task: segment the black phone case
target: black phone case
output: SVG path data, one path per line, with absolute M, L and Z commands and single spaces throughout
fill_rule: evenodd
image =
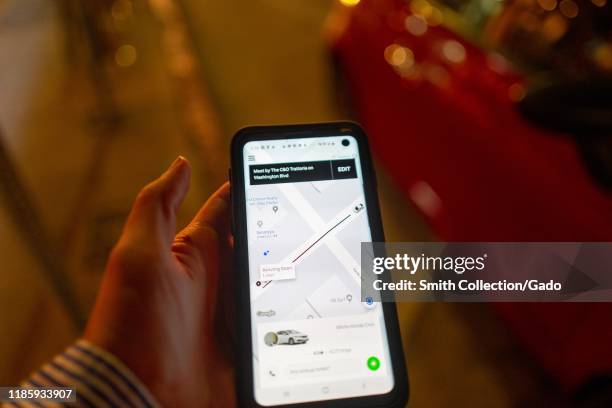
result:
M 232 222 L 235 250 L 235 270 L 234 282 L 236 282 L 237 347 L 236 364 L 238 400 L 240 406 L 249 407 L 261 407 L 254 399 L 251 329 L 251 319 L 246 228 L 246 203 L 244 191 L 244 174 L 242 150 L 245 143 L 255 140 L 265 140 L 328 136 L 351 135 L 358 141 L 366 201 L 373 242 L 385 241 L 380 213 L 375 174 L 366 135 L 360 126 L 353 122 L 331 122 L 329 123 L 245 127 L 234 135 L 231 145 L 231 167 L 229 176 L 231 184 Z M 283 405 L 275 405 L 274 407 L 310 408 L 329 407 L 401 407 L 407 404 L 409 393 L 409 388 L 395 303 L 382 303 L 383 308 L 394 377 L 394 388 L 388 394 Z

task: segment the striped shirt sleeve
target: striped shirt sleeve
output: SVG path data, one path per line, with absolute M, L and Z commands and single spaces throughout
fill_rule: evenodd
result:
M 160 407 L 151 394 L 132 372 L 115 356 L 86 340 L 80 339 L 48 363 L 32 374 L 21 386 L 26 388 L 55 387 L 76 387 L 76 402 L 57 403 L 32 401 L 28 402 L 8 403 L 2 407 L 74 407 L 97 408 L 104 407 L 155 408 Z

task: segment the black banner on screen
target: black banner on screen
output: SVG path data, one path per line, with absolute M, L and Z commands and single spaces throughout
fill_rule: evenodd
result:
M 348 179 L 357 177 L 354 159 L 345 159 L 343 160 L 335 160 L 269 164 L 253 165 L 249 165 L 250 185 L 304 182 L 340 179 Z

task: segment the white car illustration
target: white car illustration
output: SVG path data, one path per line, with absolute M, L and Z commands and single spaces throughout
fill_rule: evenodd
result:
M 309 340 L 308 335 L 302 333 L 295 330 L 283 330 L 277 332 L 278 340 L 277 344 L 291 344 L 289 345 L 306 343 Z
M 264 340 L 265 344 L 269 346 L 284 344 L 294 345 L 295 344 L 302 344 L 306 343 L 309 339 L 308 335 L 302 333 L 295 330 L 282 330 L 277 332 L 270 332 L 265 335 Z

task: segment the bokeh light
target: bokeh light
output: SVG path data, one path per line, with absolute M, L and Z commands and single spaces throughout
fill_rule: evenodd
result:
M 443 43 L 442 48 L 442 54 L 445 59 L 450 62 L 457 64 L 464 62 L 466 58 L 466 50 L 462 44 L 455 40 L 448 40 Z
M 541 31 L 545 39 L 552 43 L 560 39 L 566 32 L 568 28 L 567 20 L 557 13 L 555 13 L 548 16 L 543 22 Z
M 438 87 L 443 88 L 448 87 L 451 82 L 451 77 L 446 69 L 442 66 L 438 64 L 424 64 L 423 69 L 423 75 L 429 82 Z
M 428 24 L 432 26 L 437 26 L 442 24 L 443 22 L 443 15 L 440 9 L 433 7 L 430 15 L 427 19 Z
M 563 15 L 569 18 L 574 18 L 578 15 L 579 11 L 578 5 L 572 0 L 562 0 L 559 5 L 560 10 Z
M 421 36 L 425 34 L 428 29 L 428 25 L 426 21 L 423 17 L 416 15 L 409 15 L 405 20 L 405 27 L 407 31 L 416 36 Z
M 612 71 L 612 43 L 604 43 L 599 45 L 595 48 L 593 57 L 597 65 L 602 69 L 608 71 Z
M 550 11 L 554 10 L 557 6 L 557 0 L 537 0 L 538 3 L 541 8 L 545 10 Z
M 115 58 L 116 64 L 122 67 L 128 67 L 132 65 L 136 62 L 137 58 L 137 52 L 135 47 L 129 44 L 125 44 L 120 46 L 117 50 L 115 54 Z
M 384 56 L 386 61 L 391 65 L 395 67 L 406 66 L 411 66 L 414 62 L 414 56 L 412 51 L 408 48 L 396 44 L 392 44 L 385 49 Z
M 133 6 L 131 0 L 118 0 L 113 3 L 111 10 L 111 16 L 116 20 L 124 20 L 132 16 L 133 12 Z
M 524 98 L 526 93 L 525 87 L 520 83 L 513 83 L 508 89 L 508 98 L 514 102 L 518 102 Z
M 429 18 L 432 14 L 433 10 L 433 6 L 429 2 L 425 0 L 413 0 L 410 4 L 410 9 L 413 14 L 426 18 Z

